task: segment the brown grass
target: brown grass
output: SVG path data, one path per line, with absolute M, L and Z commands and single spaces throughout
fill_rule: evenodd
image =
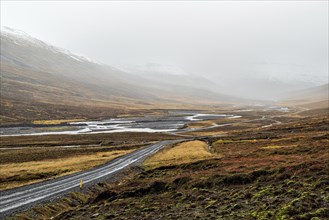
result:
M 270 146 L 261 147 L 264 149 L 276 149 L 287 148 L 292 147 L 296 147 L 299 145 L 290 145 L 284 146 L 272 145 L 268 145 Z
M 177 165 L 187 163 L 189 163 L 201 160 L 214 158 L 220 155 L 210 153 L 208 149 L 208 145 L 204 142 L 200 141 L 187 141 L 189 142 L 184 142 L 177 145 L 171 148 L 167 148 L 150 157 L 144 163 L 145 168 L 155 168 L 163 166 Z
M 33 161 L 18 163 L 12 163 L 0 165 L 0 190 L 12 188 L 45 180 L 50 179 L 61 176 L 70 174 L 91 168 L 105 163 L 115 158 L 131 152 L 133 150 L 116 150 L 108 152 L 98 152 L 93 154 L 85 155 L 72 156 L 68 158 L 60 159 L 54 159 L 39 161 Z
M 193 132 L 184 132 L 178 133 L 183 135 L 198 136 L 212 136 L 223 135 L 227 134 L 227 132 L 219 131 L 197 131 Z
M 95 218 L 95 212 L 98 219 L 115 218 L 135 219 L 137 215 L 141 219 L 179 219 L 182 215 L 187 219 L 307 219 L 314 217 L 328 219 L 327 209 L 328 197 L 328 157 L 329 117 L 316 117 L 291 121 L 287 120 L 281 124 L 267 128 L 253 129 L 234 131 L 223 138 L 215 137 L 209 137 L 207 141 L 211 144 L 211 155 L 206 144 L 200 141 L 191 141 L 175 145 L 164 149 L 145 161 L 144 166 L 149 170 L 140 173 L 140 169 L 132 171 L 131 177 L 116 183 L 106 183 L 106 190 L 96 195 L 91 195 L 91 199 L 83 205 L 76 207 L 72 207 L 72 211 L 63 212 L 62 208 L 56 209 L 62 212 L 56 219 L 88 219 Z M 26 215 L 32 219 L 48 219 L 56 214 L 54 207 L 49 205 L 34 210 Z M 51 215 L 45 215 L 45 209 L 54 210 Z
M 260 130 L 249 130 L 245 133 L 241 132 L 236 136 L 226 137 L 222 139 L 214 139 L 212 142 L 212 151 L 222 154 L 221 163 L 221 173 L 238 172 L 249 172 L 266 167 L 268 169 L 280 169 L 278 168 L 304 163 L 307 161 L 312 163 L 328 157 L 327 139 L 328 135 L 328 117 L 324 118 L 319 118 L 311 118 L 303 119 L 297 122 L 291 122 L 279 125 L 272 128 Z
M 103 164 L 112 159 L 157 141 L 177 138 L 178 137 L 159 133 L 116 133 L 114 134 L 101 134 L 79 135 L 54 135 L 32 136 L 4 137 L 0 137 L 0 190 L 7 189 L 70 174 L 72 173 L 91 168 L 98 165 Z M 77 146 L 75 147 L 62 147 L 64 146 Z
M 83 121 L 84 119 L 64 119 L 60 120 L 35 120 L 31 123 L 36 124 L 51 125 L 56 125 L 64 123 L 71 122 Z
M 187 127 L 190 128 L 200 128 L 207 127 L 211 126 L 215 124 L 214 121 L 215 120 L 205 120 L 207 121 L 193 122 L 188 124 Z
M 188 128 L 203 128 L 212 126 L 217 124 L 221 124 L 236 123 L 240 122 L 242 123 L 245 119 L 246 121 L 246 117 L 241 117 L 243 118 L 224 118 L 216 119 L 201 121 L 195 121 L 188 124 L 187 125 Z

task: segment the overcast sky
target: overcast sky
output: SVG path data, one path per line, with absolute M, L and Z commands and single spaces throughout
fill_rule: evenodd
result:
M 131 70 L 135 67 L 148 67 L 150 63 L 174 67 L 168 69 L 182 73 L 202 75 L 210 79 L 219 80 L 227 78 L 233 80 L 247 76 L 280 78 L 288 80 L 310 80 L 319 84 L 327 82 L 328 74 L 328 1 L 235 1 L 231 2 L 219 1 L 168 1 L 147 1 L 143 2 L 129 1 L 120 2 L 114 1 L 85 1 L 81 2 L 47 1 L 25 2 L 1 1 L 1 25 L 22 30 L 35 37 L 55 45 L 86 56 L 103 63 Z

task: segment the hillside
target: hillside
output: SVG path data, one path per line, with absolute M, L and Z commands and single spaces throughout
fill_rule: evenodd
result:
M 141 77 L 135 74 L 130 74 L 112 67 L 92 61 L 85 57 L 79 56 L 71 52 L 48 44 L 19 31 L 8 28 L 1 28 L 1 35 L 1 117 L 1 122 L 19 122 L 37 119 L 72 118 L 82 118 L 110 116 L 128 112 L 132 109 L 169 108 L 173 106 L 183 107 L 187 105 L 225 102 L 237 100 L 233 97 L 216 93 L 204 88 L 190 86 L 192 82 L 185 86 L 149 77 Z M 186 81 L 189 76 L 184 76 Z
M 283 99 L 285 104 L 303 106 L 309 108 L 328 108 L 329 106 L 329 84 L 325 84 L 320 86 L 314 87 L 308 89 L 293 91 L 287 94 L 286 93 Z

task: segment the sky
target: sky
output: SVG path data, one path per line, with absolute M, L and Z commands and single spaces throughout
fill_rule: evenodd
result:
M 287 87 L 296 86 L 296 88 L 322 84 L 328 82 L 328 1 L 120 1 L 1 1 L 1 25 L 21 30 L 41 40 L 86 56 L 97 61 L 120 68 L 133 73 L 148 69 L 156 73 L 156 66 L 160 71 L 166 71 L 172 74 L 190 74 L 204 77 L 227 89 L 234 84 L 236 88 L 230 93 L 244 93 L 251 96 L 259 94 L 259 89 L 253 86 L 263 82 L 282 81 L 286 83 Z

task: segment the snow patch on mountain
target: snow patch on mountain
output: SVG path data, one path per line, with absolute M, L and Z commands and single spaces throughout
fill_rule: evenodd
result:
M 89 58 L 82 55 L 79 55 L 68 50 L 53 46 L 52 45 L 40 40 L 35 38 L 28 34 L 23 31 L 4 26 L 1 26 L 1 37 L 6 37 L 13 41 L 15 44 L 20 45 L 26 45 L 31 44 L 35 46 L 35 45 L 40 47 L 51 51 L 54 53 L 60 53 L 65 55 L 69 58 L 79 62 L 87 62 L 99 64 L 101 64 Z

